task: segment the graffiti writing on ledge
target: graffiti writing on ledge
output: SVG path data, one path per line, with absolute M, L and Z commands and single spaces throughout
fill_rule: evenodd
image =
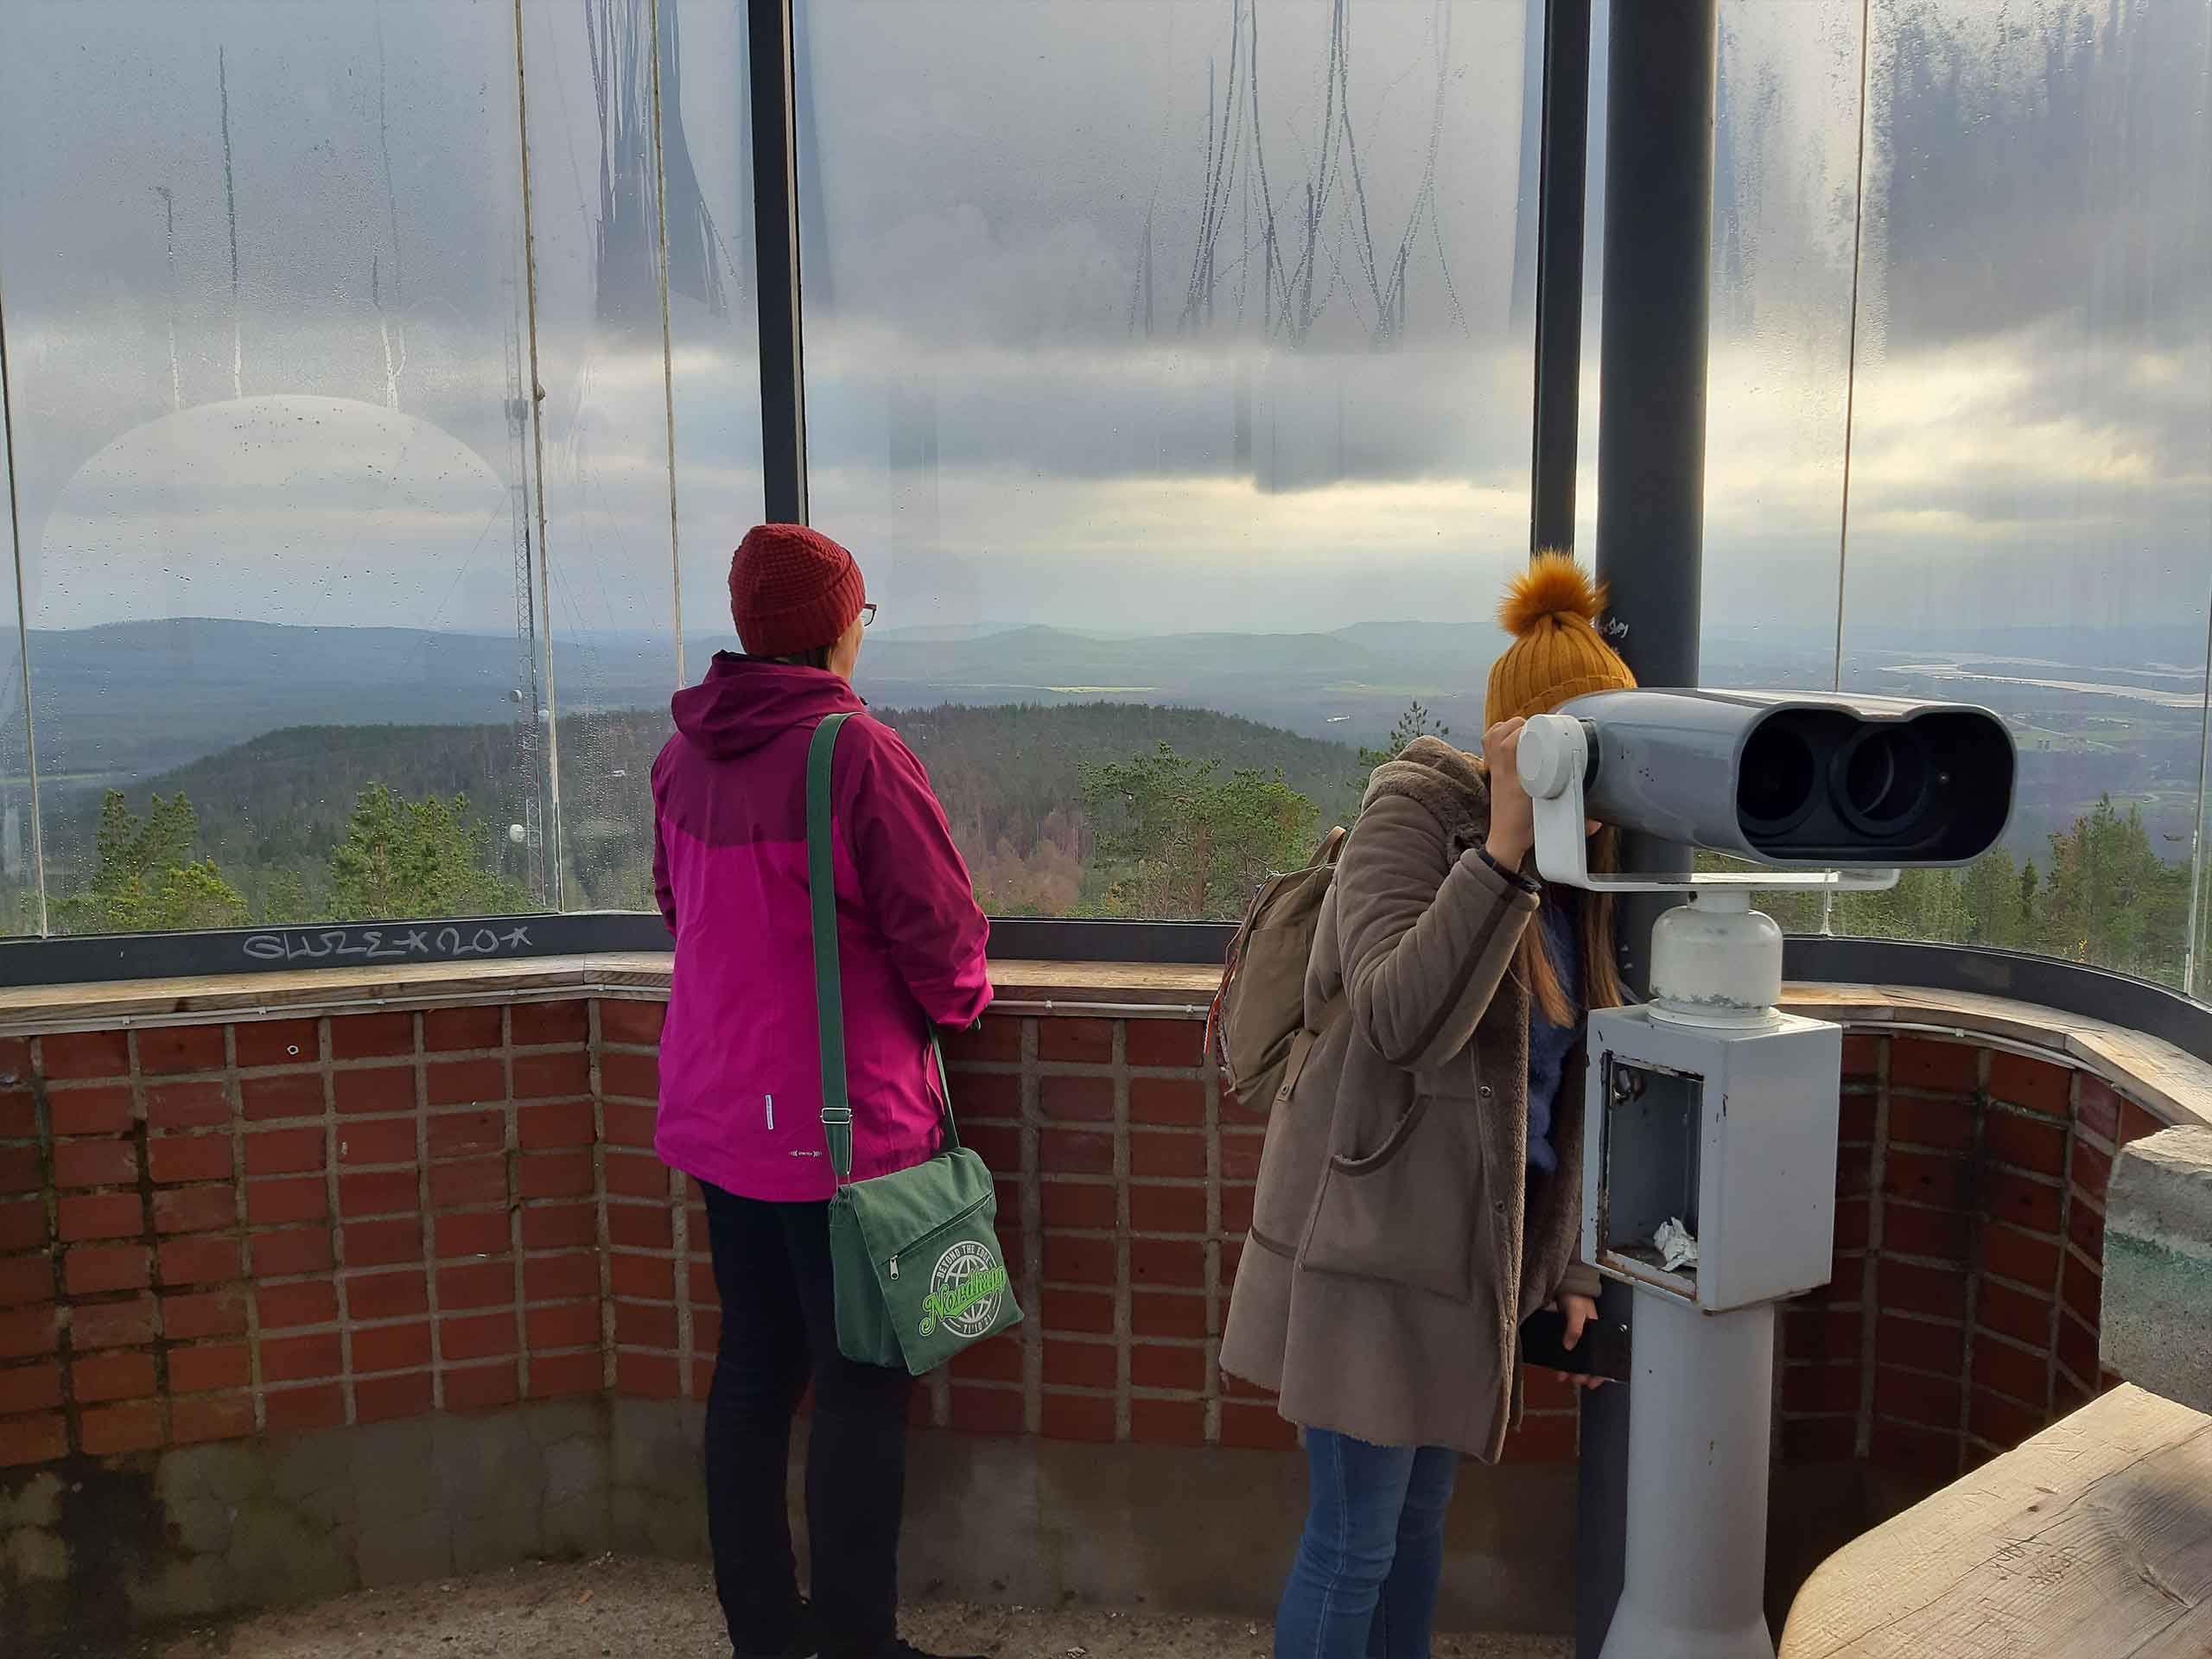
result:
M 467 927 L 447 925 L 440 927 L 340 927 L 260 932 L 248 936 L 242 944 L 245 957 L 258 963 L 334 962 L 442 961 L 497 956 L 528 949 L 531 943 L 527 927 L 517 925 L 499 929 L 487 925 Z

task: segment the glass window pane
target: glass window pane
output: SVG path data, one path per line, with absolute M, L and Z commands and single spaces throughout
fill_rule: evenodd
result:
M 686 249 L 685 282 L 706 287 L 693 245 L 704 236 L 697 186 L 678 168 L 670 180 L 683 194 L 663 204 L 655 115 L 678 117 L 661 99 L 676 77 L 677 12 L 662 14 L 670 60 L 656 80 L 654 11 L 641 0 L 583 0 L 581 4 L 523 9 L 545 522 L 535 604 L 550 647 L 554 798 L 560 853 L 553 897 L 563 910 L 652 906 L 650 763 L 670 729 L 667 701 L 677 683 L 675 526 L 671 515 L 670 407 L 664 347 L 662 207 Z
M 1241 909 L 1252 874 L 1309 851 L 1317 826 L 1353 809 L 1371 748 L 1416 706 L 1472 742 L 1498 635 L 1488 615 L 1527 550 L 1532 331 L 1514 278 L 1535 215 L 1523 188 L 1524 6 L 1053 0 L 927 5 L 803 0 L 797 41 L 811 509 L 815 523 L 858 550 L 883 613 L 861 665 L 864 690 L 896 719 L 931 767 L 987 902 L 998 912 L 1217 916 Z
M 2036 949 L 2178 984 L 2183 973 L 2192 849 L 2200 826 L 2208 587 L 2212 563 L 2212 10 L 2200 4 L 2120 8 L 2077 2 L 2024 13 L 1996 1 L 1935 7 L 1881 0 L 1873 7 L 1866 252 L 1859 328 L 1843 680 L 1855 690 L 1971 697 L 2004 713 L 2022 750 L 2018 810 L 2003 852 L 1966 874 L 1913 876 L 1897 896 L 1839 905 L 1839 926 Z
M 1852 320 L 1861 47 L 1860 0 L 1813 0 L 1784 7 L 1729 0 L 1720 9 L 1714 174 L 1700 669 L 1704 683 L 1824 690 L 1833 689 Z
M 663 109 L 681 114 L 665 127 L 671 215 L 668 232 L 677 510 L 683 582 L 683 679 L 696 682 L 714 651 L 735 647 L 727 582 L 731 551 L 763 512 L 758 323 L 747 33 L 744 9 L 715 0 L 661 0 L 662 13 L 678 30 L 664 77 Z M 688 188 L 696 194 L 696 208 L 677 212 Z
M 2191 849 L 2189 896 L 2189 936 L 2191 946 L 2184 969 L 2184 988 L 2199 1001 L 2212 1001 L 2212 858 L 2208 858 L 2208 843 L 2212 843 L 2212 677 L 2209 677 L 2201 718 L 2198 778 L 2199 814 Z M 2212 615 L 2208 615 L 2208 658 L 2212 658 Z
M 1719 14 L 1711 264 L 1700 677 L 1705 683 L 1828 690 L 1834 685 L 1855 244 L 1861 39 L 1859 0 L 1812 0 L 1783 8 L 1751 0 L 1724 0 Z M 1610 6 L 1593 7 L 1578 508 L 1578 542 L 1586 556 L 1595 555 Z
M 531 530 L 524 414 L 529 378 L 512 5 L 455 0 L 164 4 L 11 5 L 0 66 L 0 202 L 22 541 L 51 912 L 57 929 L 86 931 L 526 909 L 542 901 L 524 827 L 537 821 L 527 629 L 518 623 L 517 569 Z
M 35 849 L 35 823 L 29 722 L 14 569 L 14 540 L 11 530 L 3 545 L 8 561 L 0 566 L 0 935 L 13 937 L 34 934 L 41 930 Z M 5 446 L 0 446 L 0 505 L 8 502 L 12 484 Z

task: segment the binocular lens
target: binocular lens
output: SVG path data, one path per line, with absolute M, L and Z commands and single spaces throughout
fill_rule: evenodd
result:
M 1802 821 L 1814 804 L 1817 764 L 1811 744 L 1803 734 L 1782 721 L 1770 721 L 1758 729 L 1746 745 L 1738 775 L 1738 804 L 1739 817 L 1754 833 L 1783 834 Z
M 1900 728 L 1872 728 L 1862 732 L 1836 759 L 1831 785 L 1838 809 L 1853 826 L 1868 833 L 1892 832 L 1919 813 L 1928 797 L 1931 769 L 1925 747 L 1916 734 Z

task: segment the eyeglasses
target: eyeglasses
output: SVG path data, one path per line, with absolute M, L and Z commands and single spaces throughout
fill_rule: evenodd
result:
M 871 626 L 876 619 L 879 607 L 874 603 L 864 603 L 861 609 L 860 617 L 863 628 Z

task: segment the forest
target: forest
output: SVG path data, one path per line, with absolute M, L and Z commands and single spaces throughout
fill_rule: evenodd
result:
M 271 733 L 130 790 L 73 804 L 48 850 L 54 931 L 88 933 L 515 912 L 550 906 L 530 855 L 525 786 L 536 748 L 510 727 L 301 728 Z M 1416 703 L 1379 748 L 1341 746 L 1208 711 L 1103 703 L 881 711 L 925 762 L 986 909 L 999 916 L 1083 916 L 1147 919 L 1236 917 L 1260 880 L 1307 858 L 1325 825 L 1353 823 L 1368 773 L 1423 732 L 1450 734 Z M 1892 892 L 1839 898 L 1826 918 L 1818 898 L 1777 895 L 1766 906 L 1787 928 L 2030 950 L 2178 985 L 2183 980 L 2191 898 L 2188 865 L 2162 857 L 2138 807 L 2106 797 L 2026 859 L 2000 848 L 1962 871 L 1910 871 Z M 562 907 L 645 909 L 650 901 L 650 766 L 669 728 L 660 715 L 617 710 L 564 719 L 560 734 Z

